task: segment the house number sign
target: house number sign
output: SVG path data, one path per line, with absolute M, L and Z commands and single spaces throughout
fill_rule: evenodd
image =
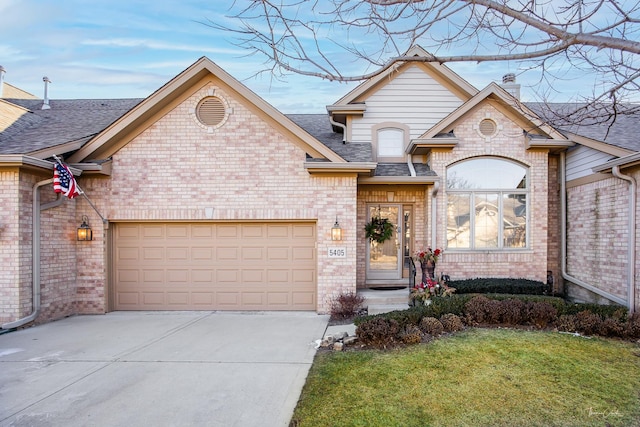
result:
M 346 248 L 344 247 L 332 247 L 328 249 L 328 257 L 331 258 L 346 258 Z

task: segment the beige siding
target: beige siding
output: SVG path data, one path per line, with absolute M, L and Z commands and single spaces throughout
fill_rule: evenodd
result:
M 417 66 L 412 66 L 366 99 L 366 111 L 363 118 L 353 118 L 352 140 L 357 142 L 372 141 L 372 127 L 381 122 L 400 122 L 410 127 L 410 138 L 417 138 L 442 119 L 462 104 L 462 101 L 447 89 Z
M 612 155 L 584 146 L 579 145 L 567 152 L 566 159 L 566 167 L 567 181 L 569 181 L 595 174 L 592 170 L 593 167 L 603 164 L 612 158 Z

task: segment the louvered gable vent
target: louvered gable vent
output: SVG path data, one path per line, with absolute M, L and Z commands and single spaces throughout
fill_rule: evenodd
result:
M 226 110 L 224 103 L 218 97 L 207 97 L 200 102 L 197 108 L 197 117 L 200 122 L 208 126 L 216 126 L 222 123 L 225 118 Z

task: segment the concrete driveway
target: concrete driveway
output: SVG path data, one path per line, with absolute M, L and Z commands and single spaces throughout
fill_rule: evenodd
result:
M 307 312 L 260 312 L 256 313 L 220 312 L 116 312 L 103 315 L 73 317 L 35 327 L 0 335 L 0 426 L 269 426 L 287 426 L 291 417 L 315 354 L 314 341 L 324 335 L 329 317 Z

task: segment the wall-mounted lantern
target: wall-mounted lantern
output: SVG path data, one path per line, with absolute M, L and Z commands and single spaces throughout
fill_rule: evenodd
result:
M 80 241 L 91 241 L 92 239 L 92 230 L 88 224 L 88 220 L 87 216 L 83 216 L 82 218 L 82 222 L 80 226 L 77 230 L 77 240 Z
M 342 239 L 342 229 L 339 224 L 338 221 L 337 217 L 334 225 L 331 230 L 331 237 L 333 241 L 341 241 Z

